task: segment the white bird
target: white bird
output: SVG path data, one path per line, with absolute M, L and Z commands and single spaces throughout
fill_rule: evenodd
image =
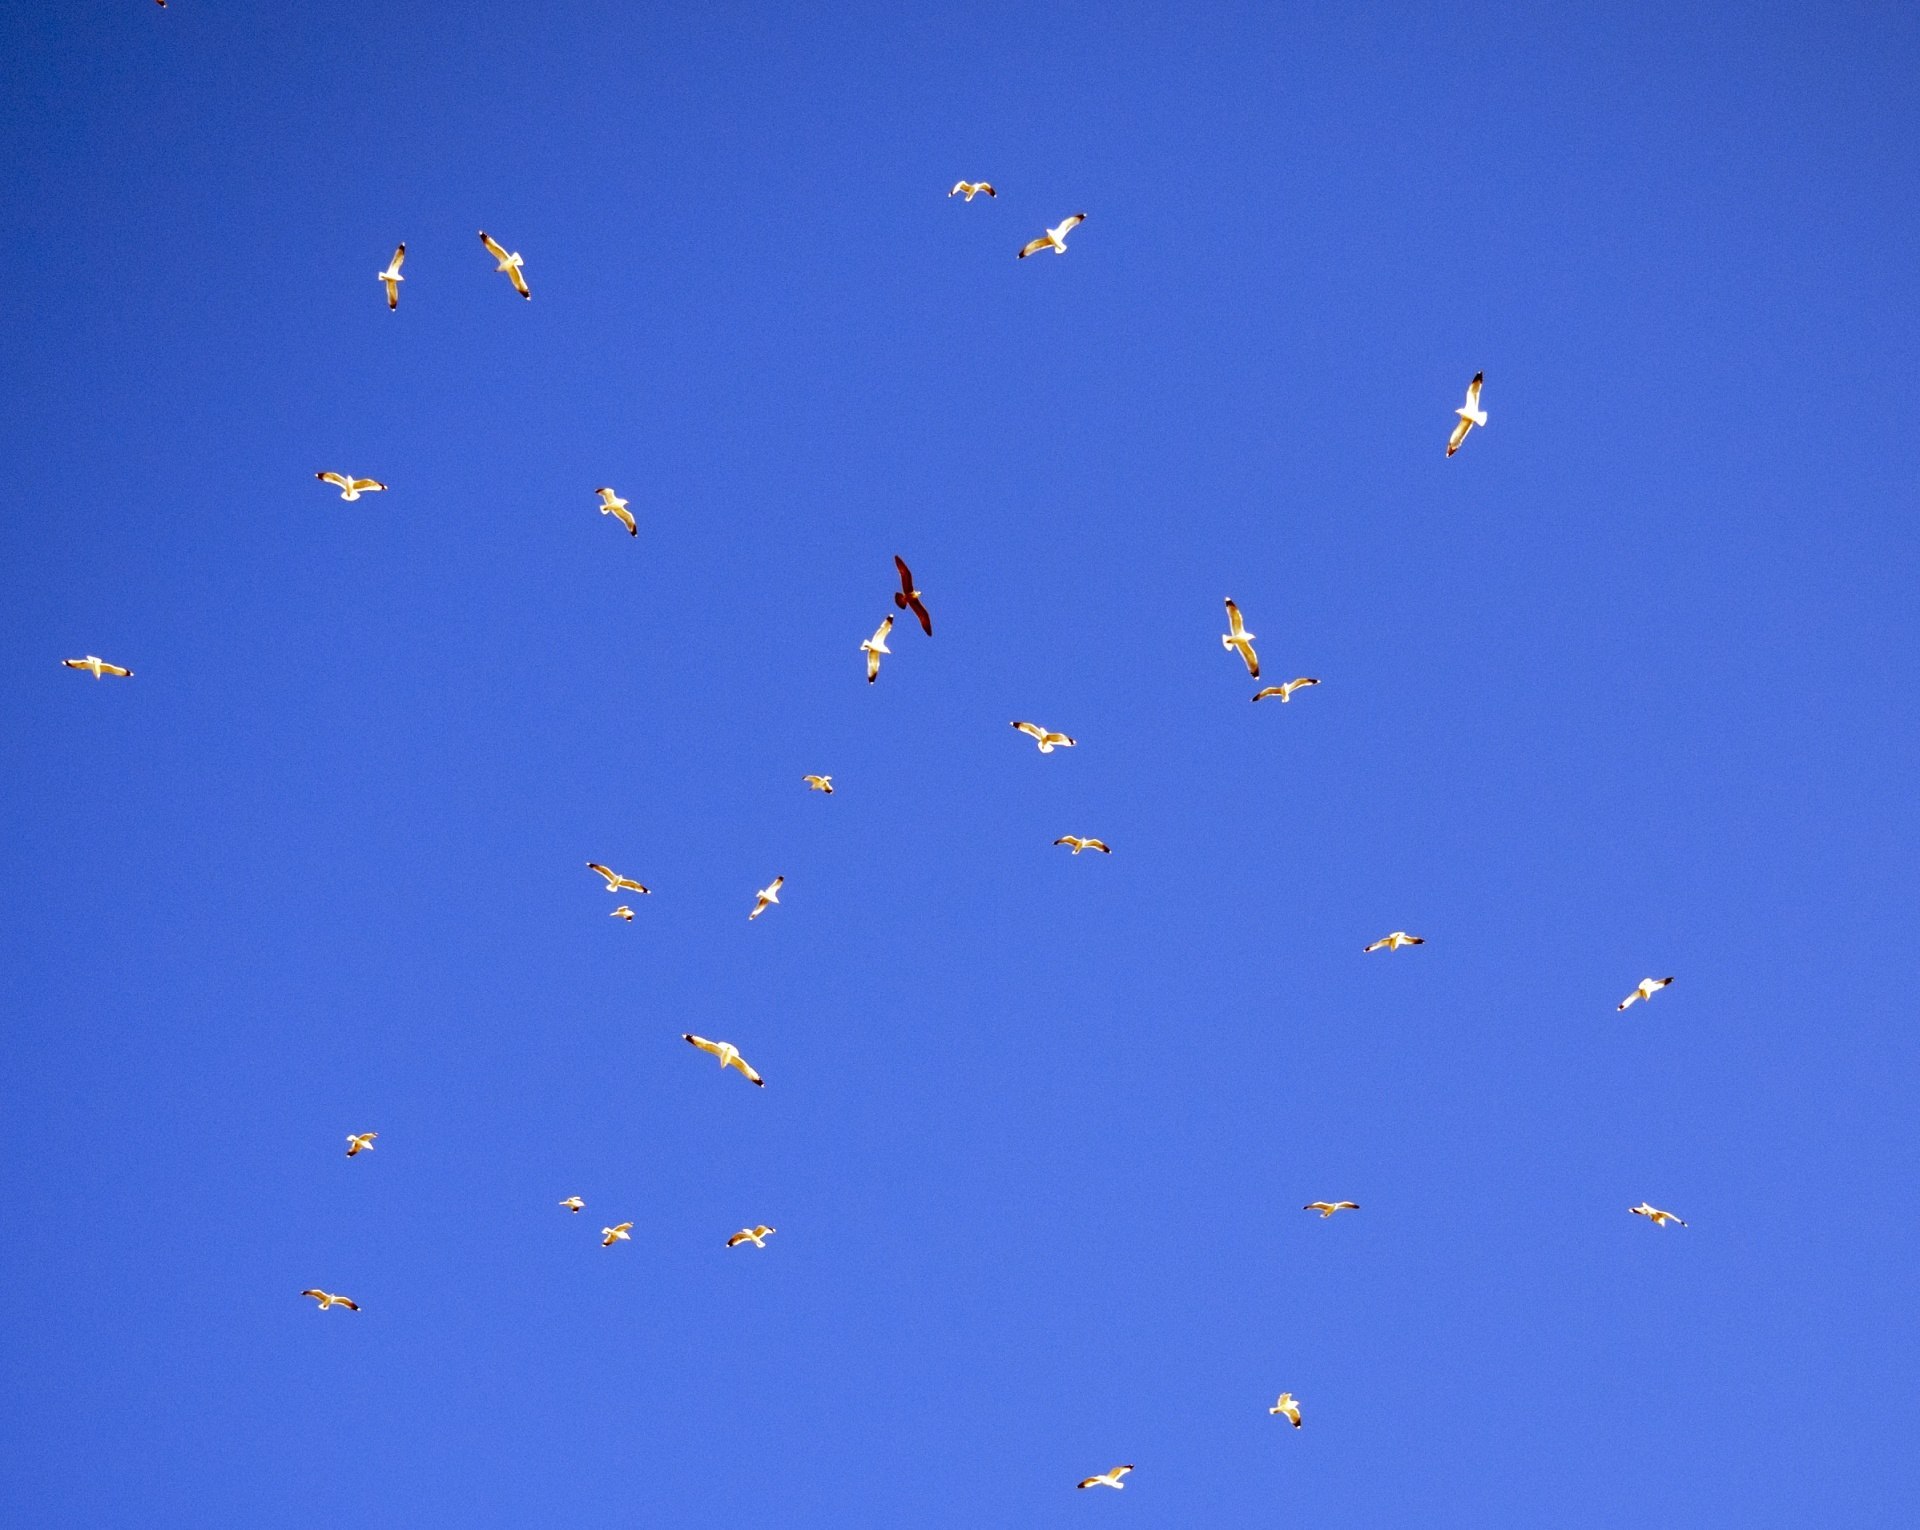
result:
M 650 890 L 645 886 L 612 870 L 602 863 L 586 863 L 589 869 L 601 875 L 606 881 L 606 890 L 612 893 L 621 890 L 631 890 L 643 894 L 648 894 Z
M 327 1292 L 316 1288 L 300 1292 L 302 1296 L 316 1299 L 318 1305 L 317 1310 L 323 1311 L 335 1306 L 341 1307 L 354 1311 L 360 1310 L 359 1305 L 347 1297 Z
M 1395 931 L 1365 947 L 1363 954 L 1371 953 L 1378 950 L 1385 949 L 1391 952 L 1407 946 L 1417 946 L 1425 943 L 1424 938 L 1413 936 L 1403 931 Z
M 761 1224 L 749 1229 L 743 1229 L 730 1236 L 726 1247 L 733 1248 L 744 1242 L 750 1242 L 757 1248 L 765 1249 L 764 1239 L 776 1232 L 774 1228 Z
M 624 524 L 631 535 L 637 536 L 637 521 L 628 508 L 628 501 L 618 496 L 611 487 L 600 487 L 594 491 L 601 499 L 600 513 L 613 515 Z
M 804 776 L 803 780 L 809 789 L 830 795 L 834 792 L 831 775 L 820 775 L 810 774 Z
M 404 279 L 400 273 L 406 252 L 406 246 L 404 242 L 398 244 L 388 267 L 376 275 L 385 285 L 390 311 L 397 310 L 399 285 Z
M 1269 1410 L 1270 1415 L 1284 1415 L 1295 1428 L 1301 1427 L 1302 1419 L 1299 1405 L 1290 1392 L 1282 1391 L 1276 1402 Z
M 890 615 L 884 619 L 871 638 L 862 642 L 859 646 L 866 656 L 867 679 L 869 684 L 875 683 L 880 668 L 881 656 L 890 654 L 886 639 L 894 623 L 894 617 Z
M 1477 371 L 1467 389 L 1465 405 L 1455 411 L 1458 421 L 1448 441 L 1446 454 L 1449 458 L 1458 450 L 1474 426 L 1485 427 L 1488 415 L 1479 406 L 1483 380 L 1483 373 Z
M 995 189 L 991 184 L 984 182 L 968 182 L 960 179 L 948 193 L 949 198 L 960 193 L 969 204 L 976 194 L 984 194 L 992 198 L 997 196 Z
M 1654 1225 L 1662 1227 L 1669 1222 L 1675 1223 L 1684 1227 L 1688 1225 L 1686 1221 L 1669 1212 L 1655 1208 L 1643 1201 L 1640 1205 L 1629 1208 L 1631 1213 L 1647 1217 Z
M 683 1040 L 717 1058 L 723 1068 L 732 1067 L 736 1069 L 757 1086 L 764 1087 L 764 1080 L 745 1060 L 733 1043 L 715 1042 L 690 1034 L 683 1034 Z
M 1336 1201 L 1338 1202 L 1320 1201 L 1309 1203 L 1302 1209 L 1319 1212 L 1323 1220 L 1329 1218 L 1339 1211 L 1350 1209 L 1355 1210 L 1360 1209 L 1359 1204 L 1348 1200 Z
M 584 1209 L 585 1203 L 582 1197 L 573 1195 L 561 1200 L 558 1204 L 573 1214 L 577 1214 Z
M 631 1222 L 623 1222 L 610 1227 L 604 1227 L 602 1237 L 603 1247 L 611 1247 L 618 1241 L 631 1241 L 630 1236 Z
M 757 891 L 755 905 L 748 917 L 750 921 L 758 917 L 767 907 L 778 904 L 778 891 L 784 882 L 784 876 L 777 876 L 768 886 Z
M 316 479 L 340 488 L 342 501 L 356 501 L 363 493 L 385 491 L 388 486 L 382 482 L 369 478 L 355 478 L 335 472 L 328 471 L 315 473 Z
M 1104 854 L 1111 854 L 1110 847 L 1097 838 L 1084 838 L 1066 834 L 1053 842 L 1054 846 L 1065 845 L 1071 847 L 1071 853 L 1077 857 L 1083 850 L 1096 850 Z
M 1617 1005 L 1617 1011 L 1624 1011 L 1636 1001 L 1648 1002 L 1654 994 L 1675 981 L 1672 975 L 1661 979 L 1649 978 L 1641 980 L 1630 994 Z
M 132 678 L 133 672 L 129 669 L 108 663 L 96 656 L 90 655 L 81 658 L 68 658 L 61 661 L 64 667 L 90 672 L 96 680 L 105 675 L 111 675 L 124 678 Z
M 346 1156 L 353 1157 L 364 1151 L 372 1151 L 374 1140 L 379 1135 L 376 1131 L 354 1134 L 350 1134 L 347 1138 Z
M 1224 648 L 1237 651 L 1247 666 L 1250 676 L 1257 679 L 1259 675 L 1259 663 L 1253 645 L 1256 634 L 1246 630 L 1240 611 L 1234 601 L 1229 597 L 1224 601 L 1230 629 L 1221 639 Z
M 530 292 L 523 273 L 523 258 L 516 252 L 510 254 L 484 231 L 480 231 L 479 235 L 488 252 L 496 261 L 498 271 L 507 275 L 515 288 L 523 298 L 530 298 Z
M 1062 733 L 1050 731 L 1030 722 L 1022 721 L 1013 721 L 1010 726 L 1036 740 L 1039 750 L 1042 754 L 1051 753 L 1057 746 L 1072 747 L 1076 746 L 1076 740 Z
M 1099 1486 L 1103 1486 L 1118 1489 L 1125 1488 L 1121 1478 L 1135 1468 L 1130 1464 L 1117 1466 L 1106 1472 L 1081 1480 L 1076 1486 L 1082 1490 Z
M 1068 233 L 1087 218 L 1082 211 L 1064 219 L 1060 224 L 1047 230 L 1045 234 L 1031 241 L 1019 251 L 1019 258 L 1023 259 L 1042 250 L 1050 248 L 1057 254 L 1065 255 L 1066 251 L 1065 239 Z
M 1254 702 L 1276 696 L 1283 704 L 1290 700 L 1292 693 L 1300 689 L 1318 685 L 1321 681 L 1312 677 L 1301 677 L 1278 686 L 1271 686 L 1261 689 L 1252 698 Z
M 629 905 L 623 904 L 610 911 L 610 917 L 618 918 L 630 923 L 635 917 L 634 912 Z

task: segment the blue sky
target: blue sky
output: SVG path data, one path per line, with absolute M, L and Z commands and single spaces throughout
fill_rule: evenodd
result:
M 1914 400 L 1918 21 L 1902 8 L 976 7 L 319 6 L 89 0 L 0 12 L 11 441 L 0 545 L 6 1158 L 0 1170 L 0 1519 L 19 1526 L 699 1525 L 751 1511 L 787 1526 L 1889 1524 L 1914 1494 L 1913 906 Z M 856 646 L 888 610 L 894 553 L 913 563 L 937 636 L 901 627 L 871 689 Z M 1224 594 L 1242 604 L 1270 674 L 1324 680 L 1285 707 L 1263 702 L 1219 640 Z M 683 1046 L 683 1030 L 736 1041 L 769 1081 L 758 1091 Z M 1491 423 L 1445 461 L 1451 411 L 1479 368 Z M 473 237 L 482 226 L 524 254 L 534 300 L 520 303 Z M 1084 209 L 1068 257 L 1012 258 L 1041 227 Z M 622 925 L 587 859 L 654 887 Z M 393 486 L 349 506 L 311 479 L 327 467 Z M 1024 716 L 1081 740 L 1045 758 L 1006 726 Z M 398 239 L 410 248 L 397 315 L 373 278 Z M 637 540 L 594 512 L 603 482 L 633 501 Z M 56 663 L 87 652 L 138 672 L 99 684 Z M 1076 1479 L 1126 1460 L 1128 1491 L 1075 1494 Z M 1658 1231 L 1625 1211 L 1643 1197 L 1693 1224 Z M 1671 972 L 1673 988 L 1619 1016 L 1634 981 Z M 306 1285 L 350 1293 L 364 1311 L 315 1313 Z M 1264 1411 L 1283 1387 L 1307 1409 L 1297 1433 Z M 722 1241 L 761 1219 L 781 1229 L 764 1252 Z M 749 925 L 752 891 L 779 873 L 782 905 Z M 1064 832 L 1106 838 L 1111 859 L 1052 849 Z M 1364 1206 L 1325 1224 L 1297 1208 L 1325 1195 Z M 1393 928 L 1428 944 L 1363 958 Z

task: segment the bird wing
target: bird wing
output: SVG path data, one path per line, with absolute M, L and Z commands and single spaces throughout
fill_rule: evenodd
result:
M 1370 953 L 1386 947 L 1390 944 L 1390 936 L 1376 941 L 1364 948 L 1366 953 Z
M 901 583 L 903 598 L 909 598 L 915 593 L 911 574 L 909 568 L 899 556 L 895 555 L 894 560 Z
M 1050 236 L 1044 235 L 1032 240 L 1019 251 L 1018 258 L 1023 259 L 1039 251 L 1050 247 L 1053 242 Z
M 1014 721 L 1010 726 L 1038 741 L 1044 741 L 1046 737 L 1045 731 L 1033 723 L 1022 721 Z
M 608 883 L 608 890 L 613 892 L 622 880 L 619 875 L 602 863 L 587 863 L 588 868 L 605 878 Z
M 637 536 L 637 522 L 635 516 L 623 505 L 611 505 L 607 507 L 626 527 L 630 535 Z
M 727 1065 L 736 1068 L 750 1081 L 757 1086 L 764 1087 L 764 1081 L 760 1074 L 747 1063 L 745 1059 L 736 1052 L 732 1057 L 727 1060 Z
M 406 254 L 406 243 L 400 242 L 396 248 L 388 270 L 397 273 L 403 265 Z
M 918 619 L 926 635 L 931 636 L 932 632 L 932 624 L 930 615 L 921 600 L 916 595 L 907 598 L 906 604 L 914 613 Z
M 102 663 L 101 668 L 102 672 L 120 677 L 130 678 L 132 674 L 131 670 L 118 665 Z
M 304 1297 L 308 1297 L 316 1299 L 326 1298 L 327 1294 L 326 1292 L 316 1289 L 303 1290 L 300 1294 Z
M 889 634 L 894 623 L 895 618 L 889 614 L 882 622 L 869 641 L 876 646 L 883 644 Z
M 333 1302 L 350 1310 L 356 1311 L 360 1310 L 359 1304 L 348 1298 L 336 1296 Z
M 949 198 L 964 191 L 968 188 L 968 184 L 963 180 L 956 182 L 952 189 L 948 193 Z
M 1351 1201 L 1344 1200 L 1335 1204 L 1335 1209 L 1360 1209 L 1359 1204 Z
M 1645 997 L 1637 987 L 1617 1005 L 1617 1010 L 1623 1012 L 1635 1002 Z
M 1449 438 L 1446 451 L 1446 455 L 1450 457 L 1458 450 L 1472 426 L 1471 421 L 1463 417 L 1458 421 Z
M 1068 835 L 1059 838 L 1052 842 L 1055 846 L 1064 845 L 1075 846 L 1082 842 L 1074 836 Z
M 1230 644 L 1246 664 L 1251 678 L 1258 678 L 1260 673 L 1258 657 L 1250 640 L 1243 636 Z
M 1468 387 L 1466 395 L 1466 408 L 1478 413 L 1483 381 L 1483 373 L 1477 371 Z
M 726 1241 L 726 1246 L 730 1248 L 736 1246 L 741 1243 L 750 1240 L 753 1235 L 745 1230 L 730 1236 Z
M 382 482 L 368 478 L 354 479 L 352 485 L 357 492 L 385 491 L 388 487 Z
M 994 187 L 989 183 L 976 183 L 976 191 L 983 192 L 991 198 L 996 197 L 997 193 Z
M 1285 694 L 1286 688 L 1282 686 L 1268 686 L 1255 693 L 1252 700 L 1256 702 L 1273 696 Z
M 1243 618 L 1235 602 L 1230 598 L 1225 598 L 1225 608 L 1228 616 L 1230 627 L 1230 637 L 1237 641 L 1244 637 L 1245 630 Z
M 498 261 L 506 262 L 510 254 L 484 231 L 480 231 L 479 236 L 489 253 Z
M 530 298 L 530 290 L 520 266 L 516 264 L 509 266 L 507 273 L 514 287 L 523 298 Z
M 351 488 L 351 480 L 337 472 L 319 472 L 314 475 L 319 480 L 334 485 L 344 490 Z
M 876 681 L 880 663 L 880 656 L 878 650 L 866 645 L 866 648 L 867 680 L 870 685 Z
M 1111 849 L 1104 842 L 1096 838 L 1090 838 L 1082 841 L 1084 848 L 1096 850 L 1104 854 L 1111 854 Z
M 722 1055 L 722 1049 L 719 1044 L 689 1033 L 683 1033 L 683 1040 L 703 1051 L 717 1057 Z
M 1073 738 L 1062 733 L 1049 731 L 1044 736 L 1044 741 L 1051 744 L 1075 748 L 1076 742 Z

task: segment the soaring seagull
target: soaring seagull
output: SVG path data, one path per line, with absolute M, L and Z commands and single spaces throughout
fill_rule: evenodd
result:
M 1655 1208 L 1643 1201 L 1640 1205 L 1629 1208 L 1631 1213 L 1646 1217 L 1656 1226 L 1663 1227 L 1670 1222 L 1684 1227 L 1688 1225 L 1686 1221 L 1669 1212 Z
M 1616 1006 L 1618 1011 L 1624 1011 L 1635 1002 L 1649 1002 L 1653 994 L 1663 989 L 1674 981 L 1673 975 L 1658 979 L 1647 978 L 1640 981 L 1632 992 Z
M 363 493 L 385 491 L 388 486 L 382 482 L 369 478 L 357 478 L 331 471 L 315 473 L 317 480 L 339 487 L 342 491 L 340 496 L 343 501 L 356 501 Z
M 926 635 L 931 636 L 932 632 L 931 618 L 922 601 L 921 593 L 914 585 L 910 569 L 899 556 L 895 555 L 894 559 L 902 587 L 893 597 L 896 607 L 903 610 L 911 609 L 918 619 Z
M 573 1195 L 561 1200 L 558 1204 L 573 1214 L 577 1214 L 584 1209 L 585 1203 L 582 1197 Z
M 400 272 L 406 253 L 406 246 L 404 242 L 398 244 L 387 268 L 377 274 L 377 279 L 385 284 L 390 311 L 397 310 L 399 286 L 404 279 Z
M 586 867 L 602 876 L 606 881 L 606 890 L 611 893 L 623 890 L 630 890 L 643 894 L 649 894 L 650 890 L 642 884 L 618 873 L 603 864 L 589 862 Z
M 1479 407 L 1483 381 L 1483 373 L 1477 371 L 1467 389 L 1465 405 L 1455 411 L 1458 421 L 1449 438 L 1445 454 L 1450 457 L 1458 450 L 1474 426 L 1485 427 L 1487 423 L 1487 414 Z
M 1016 720 L 1010 724 L 1013 728 L 1036 740 L 1039 751 L 1043 754 L 1053 752 L 1056 747 L 1075 747 L 1076 740 L 1062 733 L 1047 730 L 1034 723 Z
M 1065 845 L 1071 847 L 1071 853 L 1077 857 L 1083 850 L 1095 850 L 1107 855 L 1111 853 L 1109 846 L 1097 838 L 1084 838 L 1066 834 L 1053 842 L 1054 846 Z
M 633 1224 L 629 1221 L 603 1228 L 602 1247 L 612 1247 L 617 1241 L 630 1241 L 630 1230 Z
M 729 1237 L 726 1246 L 730 1248 L 735 1247 L 745 1242 L 750 1242 L 757 1248 L 764 1249 L 766 1237 L 774 1234 L 777 1229 L 761 1224 L 749 1229 L 742 1229 Z
M 869 684 L 875 683 L 880 668 L 881 656 L 891 652 L 885 641 L 894 624 L 894 617 L 888 615 L 871 637 L 860 644 L 860 649 L 866 656 L 867 679 Z
M 1256 693 L 1251 700 L 1256 702 L 1268 698 L 1277 697 L 1283 704 L 1290 700 L 1292 693 L 1300 689 L 1318 685 L 1321 681 L 1312 677 L 1301 677 L 1281 685 L 1265 687 Z
M 1259 678 L 1259 663 L 1253 645 L 1256 635 L 1246 630 L 1242 616 L 1235 602 L 1229 597 L 1224 600 L 1230 630 L 1221 637 L 1224 648 L 1237 651 L 1247 666 L 1251 678 Z
M 1319 1212 L 1322 1219 L 1330 1218 L 1338 1211 L 1351 1209 L 1356 1210 L 1360 1209 L 1359 1204 L 1348 1200 L 1334 1202 L 1324 1201 L 1309 1202 L 1303 1209 Z
M 1099 1486 L 1121 1489 L 1125 1487 L 1121 1479 L 1135 1468 L 1130 1463 L 1114 1467 L 1106 1472 L 1081 1480 L 1076 1486 L 1082 1490 Z
M 480 231 L 479 236 L 488 252 L 496 261 L 498 271 L 507 275 L 515 288 L 522 297 L 529 299 L 531 294 L 523 273 L 523 258 L 516 252 L 510 254 L 484 231 Z
M 323 1311 L 335 1306 L 354 1311 L 360 1310 L 359 1305 L 347 1297 L 327 1292 L 316 1288 L 300 1292 L 302 1296 L 315 1299 L 318 1305 L 317 1310 Z
M 630 905 L 624 903 L 610 911 L 610 917 L 614 917 L 630 923 L 634 921 L 635 915 Z
M 803 777 L 803 781 L 810 790 L 816 791 L 829 795 L 833 794 L 834 789 L 831 775 L 824 775 L 808 774 Z
M 1065 239 L 1068 233 L 1086 219 L 1086 213 L 1080 212 L 1065 219 L 1058 225 L 1049 229 L 1041 236 L 1029 242 L 1019 252 L 1018 258 L 1023 259 L 1049 247 L 1057 254 L 1064 255 L 1066 251 Z
M 1413 936 L 1403 931 L 1396 931 L 1364 947 L 1364 955 L 1383 949 L 1390 951 L 1396 951 L 1404 947 L 1425 944 L 1424 938 Z
M 600 513 L 614 516 L 625 525 L 630 535 L 637 536 L 637 521 L 628 508 L 628 501 L 618 496 L 611 487 L 600 487 L 594 491 L 601 499 Z
M 364 1151 L 372 1151 L 374 1140 L 379 1135 L 376 1131 L 354 1134 L 350 1134 L 347 1138 L 346 1156 L 353 1157 Z
M 778 892 L 784 881 L 784 875 L 775 878 L 768 886 L 757 891 L 755 905 L 748 917 L 750 921 L 758 917 L 767 907 L 779 904 Z
M 96 680 L 105 675 L 111 675 L 123 678 L 132 678 L 133 672 L 129 669 L 109 663 L 92 654 L 81 658 L 68 658 L 61 661 L 64 667 L 90 672 Z
M 1284 1415 L 1295 1428 L 1301 1427 L 1302 1419 L 1299 1404 L 1290 1392 L 1282 1391 L 1276 1402 L 1269 1410 L 1270 1415 Z
M 997 197 L 997 193 L 992 185 L 986 182 L 970 182 L 962 180 L 956 182 L 948 194 L 949 198 L 955 195 L 962 195 L 969 204 L 976 194 L 984 194 L 991 198 Z
M 683 1034 L 683 1040 L 718 1059 L 723 1069 L 729 1067 L 737 1069 L 756 1086 L 764 1087 L 764 1080 L 745 1060 L 733 1043 L 715 1042 L 690 1034 Z

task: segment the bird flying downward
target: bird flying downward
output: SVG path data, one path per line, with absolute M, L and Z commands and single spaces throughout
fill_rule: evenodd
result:
M 1066 834 L 1053 842 L 1054 846 L 1065 845 L 1071 847 L 1071 853 L 1077 857 L 1083 850 L 1095 850 L 1104 854 L 1111 854 L 1110 847 L 1097 838 L 1084 838 Z
M 757 891 L 755 905 L 748 917 L 750 921 L 756 918 L 768 907 L 778 904 L 778 891 L 784 882 L 784 876 L 777 876 L 768 886 Z
M 335 1306 L 354 1311 L 360 1310 L 359 1305 L 349 1298 L 317 1289 L 309 1289 L 299 1293 L 303 1296 L 315 1299 L 318 1305 L 317 1310 L 323 1311 Z
M 341 488 L 341 500 L 350 502 L 358 499 L 363 493 L 385 491 L 388 486 L 382 482 L 369 478 L 355 478 L 335 472 L 328 471 L 315 473 L 316 479 Z
M 1338 1202 L 1320 1201 L 1309 1203 L 1302 1209 L 1319 1212 L 1322 1219 L 1330 1218 L 1338 1211 L 1351 1209 L 1356 1210 L 1360 1209 L 1358 1204 L 1349 1200 L 1336 1201 Z
M 634 921 L 634 912 L 629 905 L 623 904 L 610 911 L 610 917 L 618 918 L 630 923 Z
M 745 1242 L 750 1242 L 757 1248 L 764 1248 L 766 1237 L 774 1234 L 777 1229 L 761 1224 L 749 1229 L 742 1229 L 729 1237 L 726 1246 L 730 1248 L 735 1247 Z
M 600 513 L 614 516 L 625 525 L 630 535 L 637 536 L 637 521 L 628 508 L 628 501 L 618 496 L 611 487 L 600 487 L 594 491 L 601 499 Z
M 1276 696 L 1283 704 L 1290 700 L 1292 693 L 1300 689 L 1318 685 L 1321 681 L 1312 677 L 1301 677 L 1281 685 L 1265 687 L 1256 693 L 1251 699 L 1255 702 Z
M 1632 992 L 1616 1006 L 1618 1011 L 1624 1011 L 1636 1001 L 1649 1002 L 1653 994 L 1674 982 L 1672 975 L 1664 978 L 1647 978 L 1640 981 Z
M 1240 611 L 1234 601 L 1229 596 L 1225 601 L 1230 631 L 1222 636 L 1223 648 L 1237 651 L 1247 666 L 1250 676 L 1257 679 L 1259 675 L 1259 662 L 1252 643 L 1257 635 L 1246 630 Z
M 129 669 L 108 663 L 96 656 L 90 655 L 81 658 L 68 658 L 61 661 L 64 667 L 90 672 L 96 680 L 105 675 L 111 675 L 123 678 L 132 678 L 133 672 Z
M 724 1042 L 715 1042 L 690 1034 L 683 1034 L 683 1040 L 717 1058 L 723 1068 L 732 1067 L 738 1070 L 755 1085 L 764 1087 L 764 1080 L 745 1060 L 734 1045 Z
M 1302 1420 L 1300 1406 L 1291 1393 L 1282 1391 L 1276 1402 L 1269 1410 L 1270 1415 L 1285 1416 L 1295 1429 L 1301 1427 Z
M 1040 754 L 1052 753 L 1056 747 L 1075 747 L 1076 740 L 1062 733 L 1049 731 L 1033 723 L 1024 721 L 1013 721 L 1010 726 L 1036 740 Z
M 1455 454 L 1474 426 L 1485 427 L 1487 423 L 1487 414 L 1479 407 L 1484 373 L 1476 372 L 1467 389 L 1465 405 L 1455 411 L 1458 421 L 1449 438 L 1445 455 L 1449 457 Z
M 895 555 L 894 559 L 902 588 L 892 596 L 897 609 L 911 609 L 918 619 L 926 635 L 931 636 L 932 632 L 931 618 L 922 601 L 921 593 L 914 585 L 910 569 L 899 556 Z
M 833 794 L 832 776 L 828 775 L 818 775 L 811 774 L 803 776 L 803 780 L 809 789 L 829 795 Z
M 1684 1227 L 1688 1225 L 1686 1221 L 1669 1212 L 1655 1208 L 1643 1201 L 1640 1205 L 1629 1208 L 1631 1213 L 1647 1217 L 1654 1225 L 1662 1227 L 1670 1222 Z
M 561 1200 L 558 1204 L 573 1214 L 577 1214 L 584 1209 L 585 1203 L 582 1197 L 573 1195 Z
M 1424 938 L 1412 936 L 1403 931 L 1395 931 L 1365 947 L 1363 955 L 1383 949 L 1395 951 L 1407 946 L 1417 946 L 1425 943 Z
M 1081 1480 L 1076 1487 L 1082 1490 L 1100 1486 L 1123 1490 L 1124 1484 L 1121 1479 L 1135 1468 L 1130 1464 L 1116 1466 L 1106 1472 Z
M 1041 236 L 1031 241 L 1020 250 L 1018 258 L 1023 259 L 1049 247 L 1057 254 L 1064 255 L 1066 251 L 1065 239 L 1068 233 L 1086 219 L 1086 213 L 1080 212 L 1065 219 L 1058 225 L 1049 229 Z
M 523 274 L 523 258 L 516 252 L 510 254 L 484 231 L 480 231 L 479 236 L 488 252 L 496 261 L 498 271 L 508 275 L 514 287 L 522 297 L 530 299 L 530 291 Z
M 631 1222 L 623 1222 L 612 1226 L 603 1228 L 602 1239 L 602 1246 L 611 1248 L 617 1241 L 631 1241 L 630 1236 Z
M 623 890 L 630 890 L 643 894 L 649 894 L 649 889 L 636 881 L 621 875 L 601 863 L 587 863 L 588 868 L 602 876 L 606 881 L 606 890 L 611 893 Z
M 374 1140 L 379 1135 L 376 1131 L 354 1134 L 350 1134 L 347 1138 L 346 1156 L 353 1157 L 364 1151 L 372 1151 Z
M 398 244 L 387 268 L 376 275 L 378 280 L 384 282 L 390 311 L 397 310 L 399 286 L 404 279 L 400 272 L 406 253 L 406 246 L 404 242 Z
M 950 198 L 955 195 L 963 195 L 965 201 L 970 203 L 976 194 L 984 194 L 991 198 L 998 196 L 995 189 L 989 182 L 969 182 L 961 180 L 956 182 L 948 194 Z
M 866 657 L 867 680 L 870 685 L 877 679 L 882 655 L 890 654 L 891 650 L 887 647 L 886 639 L 893 626 L 894 618 L 889 614 L 870 638 L 859 645 Z

